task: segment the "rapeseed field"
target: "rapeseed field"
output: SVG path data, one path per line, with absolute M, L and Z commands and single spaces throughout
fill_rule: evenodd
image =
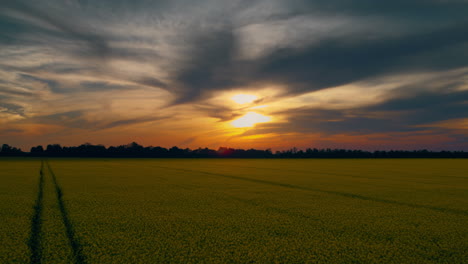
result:
M 1 159 L 0 164 L 0 263 L 264 263 L 468 263 L 468 164 L 467 160 L 411 159 L 340 160 L 312 159 L 301 160 L 235 159 L 48 159 Z

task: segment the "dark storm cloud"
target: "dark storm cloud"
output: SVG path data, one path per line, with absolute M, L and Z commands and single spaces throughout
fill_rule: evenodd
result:
M 274 132 L 277 133 L 288 133 L 292 132 L 305 133 L 324 133 L 332 135 L 345 133 L 348 134 L 365 134 L 381 132 L 406 131 L 413 131 L 418 129 L 405 126 L 407 124 L 406 120 L 399 119 L 400 115 L 398 112 L 391 115 L 369 116 L 365 111 L 359 110 L 331 110 L 303 108 L 301 109 L 293 109 L 279 113 L 288 116 L 288 124 L 285 126 L 279 126 L 275 124 L 262 124 L 257 131 L 248 131 L 247 134 L 262 134 Z
M 231 27 L 225 29 L 217 32 L 209 32 L 195 37 L 192 43 L 192 47 L 190 51 L 192 55 L 176 74 L 176 85 L 180 85 L 180 93 L 179 97 L 175 103 L 183 103 L 201 99 L 203 92 L 218 89 L 222 89 L 234 86 L 239 84 L 238 77 L 234 68 L 233 61 L 235 55 L 236 41 Z
M 85 118 L 86 111 L 81 110 L 77 110 L 73 111 L 62 112 L 48 115 L 37 116 L 32 118 L 34 122 L 45 124 L 61 125 L 64 126 L 76 128 L 85 128 L 83 129 L 89 128 L 89 125 Z
M 286 13 L 288 18 L 297 15 L 304 16 L 340 14 L 349 14 L 378 17 L 385 22 L 381 23 L 382 31 L 402 30 L 394 25 L 397 17 L 407 17 L 404 32 L 387 35 L 368 36 L 360 34 L 354 35 L 336 36 L 331 32 L 317 43 L 301 47 L 277 48 L 265 56 L 251 60 L 239 60 L 235 55 L 240 47 L 233 28 L 227 26 L 216 31 L 200 33 L 189 42 L 191 50 L 187 63 L 180 66 L 173 78 L 172 86 L 179 99 L 174 103 L 186 103 L 200 100 L 206 94 L 218 90 L 246 87 L 254 83 L 265 82 L 281 83 L 288 87 L 290 93 L 299 94 L 376 77 L 402 73 L 454 69 L 468 66 L 468 20 L 464 14 L 468 13 L 468 3 L 457 1 L 393 1 L 389 2 L 363 1 L 293 1 Z
M 298 94 L 349 83 L 372 77 L 410 71 L 443 70 L 467 66 L 468 20 L 464 14 L 468 13 L 468 5 L 466 1 L 357 1 L 345 0 L 323 1 L 237 1 L 233 11 L 225 10 L 205 19 L 215 26 L 206 28 L 188 27 L 189 32 L 181 32 L 184 36 L 175 41 L 177 45 L 184 43 L 190 51 L 183 60 L 170 70 L 169 80 L 163 81 L 151 76 L 143 77 L 141 83 L 147 85 L 165 89 L 176 95 L 175 104 L 198 101 L 216 90 L 246 87 L 255 83 L 268 82 L 278 82 L 287 86 L 290 93 Z M 283 9 L 268 16 L 250 17 L 258 24 L 267 21 L 279 21 L 296 17 L 351 15 L 357 17 L 378 17 L 384 22 L 379 25 L 384 32 L 391 26 L 396 31 L 403 29 L 395 27 L 395 20 L 406 17 L 404 33 L 387 36 L 379 35 L 375 36 L 351 35 L 337 36 L 330 32 L 329 36 L 322 37 L 318 43 L 309 44 L 305 43 L 300 47 L 278 47 L 263 57 L 249 60 L 239 60 L 237 54 L 240 48 L 236 29 L 246 24 L 232 22 L 237 13 L 252 9 L 258 3 L 276 3 Z M 6 39 L 12 39 L 22 34 L 45 31 L 50 35 L 56 34 L 45 28 L 10 14 L 13 11 L 46 24 L 60 31 L 62 35 L 87 45 L 89 55 L 98 58 L 114 57 L 131 61 L 153 60 L 158 65 L 162 56 L 152 49 L 125 47 L 112 47 L 109 42 L 123 40 L 129 36 L 118 36 L 92 30 L 81 25 L 72 15 L 70 19 L 62 14 L 54 13 L 43 6 L 22 1 L 13 1 L 2 6 L 2 12 L 7 15 L 1 17 Z M 174 12 L 174 7 L 186 5 L 190 7 L 208 5 L 208 0 L 194 4 L 188 1 L 160 1 L 156 3 L 149 1 L 106 1 L 98 3 L 87 1 L 79 1 L 77 6 L 105 10 L 124 16 L 133 13 L 135 17 L 144 9 L 154 10 L 154 18 L 167 17 L 167 11 Z M 73 55 L 82 55 L 83 49 L 76 49 Z M 290 31 L 296 31 L 294 24 Z M 218 5 L 229 6 L 222 2 Z M 297 32 L 303 34 L 308 32 Z
M 17 79 L 21 82 L 36 82 L 41 83 L 47 86 L 51 91 L 55 93 L 59 93 L 63 92 L 58 82 L 54 80 L 42 78 L 27 74 L 20 73 L 17 75 Z
M 43 72 L 58 74 L 83 74 L 91 72 L 98 72 L 100 68 L 90 65 L 77 65 L 69 63 L 62 63 L 58 62 L 50 63 L 44 63 L 39 65 L 29 66 L 22 66 L 2 65 L 0 61 L 0 70 L 4 70 L 4 71 L 18 74 L 22 74 L 31 75 L 45 73 Z M 17 56 L 20 57 L 28 57 L 27 53 Z
M 9 103 L 7 102 L 9 98 L 10 97 L 5 97 L 0 95 L 0 113 L 14 114 L 17 115 L 24 116 L 24 107 L 20 105 L 13 103 Z
M 60 94 L 82 92 L 82 91 L 95 92 L 110 90 L 125 90 L 138 88 L 140 84 L 149 87 L 167 89 L 167 85 L 163 82 L 153 77 L 142 77 L 132 78 L 111 72 L 101 71 L 102 69 L 96 68 L 92 66 L 88 67 L 82 66 L 77 66 L 65 64 L 44 64 L 33 67 L 22 67 L 0 66 L 0 68 L 12 72 L 16 72 L 17 79 L 23 86 L 27 83 L 34 82 L 40 83 L 46 85 L 52 92 Z M 60 82 L 53 79 L 48 79 L 40 77 L 44 72 L 58 74 L 87 74 L 92 75 L 98 73 L 103 80 L 101 81 L 83 81 L 78 85 L 62 85 Z M 5 88 L 5 91 L 0 90 L 0 92 L 8 92 L 18 94 L 30 95 L 25 92 L 12 89 Z M 132 83 L 127 85 L 117 84 L 109 82 L 109 80 L 123 80 Z M 3 83 L 7 86 L 7 81 Z
M 468 66 L 468 53 L 464 52 L 468 46 L 468 23 L 461 25 L 456 25 L 434 31 L 401 36 L 378 39 L 349 39 L 333 38 L 322 40 L 320 44 L 299 49 L 285 48 L 271 52 L 268 56 L 252 61 L 235 61 L 233 54 L 236 42 L 230 31 L 211 33 L 210 38 L 196 43 L 190 62 L 177 76 L 177 82 L 182 83 L 178 103 L 198 100 L 203 93 L 215 90 L 228 89 L 263 81 L 281 83 L 288 86 L 290 93 L 303 93 L 341 85 L 362 80 L 373 77 L 402 73 L 454 69 Z
M 9 97 L 31 97 L 35 95 L 31 92 L 22 90 L 14 89 L 6 85 L 1 85 L 0 83 L 0 95 L 5 95 Z
M 144 123 L 158 121 L 170 118 L 170 116 L 153 116 L 151 117 L 142 117 L 127 119 L 119 120 L 104 124 L 98 127 L 101 129 L 106 129 L 111 128 L 128 125 Z
M 85 81 L 80 83 L 80 88 L 81 86 L 82 90 L 96 91 L 115 90 L 124 90 L 129 88 L 129 86 L 122 85 L 118 85 L 106 82 L 100 81 L 95 81 L 93 82 L 89 81 Z
M 436 92 L 423 92 L 419 94 L 389 100 L 379 105 L 373 106 L 365 109 L 370 112 L 377 111 L 385 111 L 398 112 L 402 113 L 399 117 L 400 120 L 405 120 L 407 126 L 414 125 L 419 125 L 432 123 L 450 119 L 463 118 L 467 117 L 468 109 L 468 91 L 459 91 L 448 93 Z
M 92 130 L 99 130 L 113 128 L 121 126 L 137 124 L 157 121 L 165 119 L 170 118 L 170 116 L 155 115 L 148 117 L 141 117 L 121 119 L 116 119 L 110 120 L 106 119 L 102 120 L 91 120 L 87 117 L 92 111 L 77 110 L 73 111 L 64 112 L 48 115 L 39 116 L 32 118 L 37 122 L 45 124 L 51 124 L 63 126 L 71 128 L 76 128 Z
M 426 130 L 431 124 L 446 120 L 462 118 L 466 118 L 468 110 L 468 91 L 457 91 L 452 93 L 436 92 L 426 92 L 414 93 L 410 95 L 401 95 L 372 106 L 348 109 L 333 110 L 316 108 L 305 108 L 291 109 L 284 111 L 275 113 L 272 115 L 284 115 L 288 116 L 288 122 L 287 126 L 279 126 L 276 124 L 262 124 L 256 129 L 246 132 L 246 135 L 271 133 L 272 132 L 281 133 L 298 132 L 303 133 L 350 134 L 365 134 L 395 132 L 410 132 Z
M 394 18 L 406 18 L 420 20 L 435 21 L 440 22 L 439 19 L 446 22 L 449 20 L 459 19 L 466 20 L 467 1 L 463 0 L 405 0 L 385 1 L 363 0 L 318 0 L 314 1 L 304 0 L 291 0 L 286 3 L 296 14 L 310 13 L 315 14 L 348 14 L 362 16 L 376 15 L 393 17 Z
M 460 44 L 466 44 L 468 40 L 468 24 L 425 34 L 418 33 L 410 36 L 373 40 L 352 41 L 355 43 L 347 44 L 347 40 L 337 39 L 324 40 L 319 46 L 315 46 L 301 50 L 281 50 L 273 53 L 261 63 L 260 76 L 266 79 L 271 79 L 291 85 L 292 89 L 296 89 L 300 92 L 316 90 L 345 84 L 380 75 L 388 75 L 397 73 L 420 72 L 437 69 L 446 70 L 461 67 L 468 65 L 468 54 L 464 53 L 452 54 L 444 49 L 448 47 L 458 48 Z M 419 61 L 417 56 L 423 56 Z
M 195 105 L 194 108 L 199 112 L 203 113 L 204 115 L 218 119 L 220 121 L 230 121 L 239 117 L 243 115 L 241 111 L 233 111 L 230 107 L 224 106 L 205 104 L 202 105 Z
M 19 0 L 3 2 L 0 8 L 0 48 L 7 47 L 16 51 L 0 51 L 0 73 L 7 72 L 17 76 L 17 81 L 26 84 L 34 82 L 48 87 L 50 91 L 64 96 L 72 91 L 98 92 L 105 90 L 119 91 L 140 86 L 163 89 L 173 94 L 172 106 L 189 103 L 202 115 L 217 118 L 221 121 L 229 121 L 243 114 L 243 109 L 205 104 L 205 100 L 219 92 L 237 89 L 250 90 L 270 84 L 284 87 L 285 91 L 270 101 L 281 100 L 283 96 L 294 96 L 347 84 L 379 82 L 387 78 L 413 74 L 437 74 L 468 68 L 468 1 L 456 0 L 398 0 L 394 1 L 346 0 L 311 1 L 307 0 L 204 1 L 126 1 L 122 0 L 90 1 L 28 1 Z M 417 81 L 393 90 L 381 102 L 365 107 L 359 106 L 338 110 L 312 108 L 290 109 L 277 114 L 283 114 L 289 125 L 264 124 L 248 133 L 279 132 L 369 133 L 392 131 L 412 131 L 424 129 L 420 125 L 451 119 L 467 117 L 467 92 L 460 89 L 465 85 L 466 71 L 448 79 L 421 83 Z M 32 121 L 40 123 L 59 124 L 77 128 L 108 128 L 158 120 L 163 117 L 127 117 L 101 122 L 89 121 L 85 109 L 37 117 Z M 254 31 L 269 48 L 258 47 L 262 52 L 257 56 L 241 56 L 244 45 L 242 33 L 248 26 L 264 25 L 268 30 L 283 27 L 288 31 L 276 39 L 265 32 Z M 2 87 L 10 83 L 6 80 L 0 87 L 2 96 L 30 96 L 25 91 Z M 72 82 L 71 87 L 64 87 L 67 74 Z M 4 108 L 14 112 L 22 112 L 10 105 Z M 52 47 L 47 52 L 33 48 Z M 62 74 L 61 79 L 53 77 Z
M 140 78 L 132 80 L 133 82 L 147 86 L 158 88 L 168 89 L 168 88 L 167 84 L 160 80 L 156 78 L 152 77 L 144 77 Z
M 428 111 L 442 110 L 437 108 L 450 106 L 457 107 L 468 107 L 468 91 L 456 91 L 448 93 L 440 92 L 423 92 L 416 94 L 412 94 L 409 96 L 401 95 L 401 97 L 392 98 L 381 104 L 377 105 L 367 108 L 367 110 L 374 111 L 398 111 L 417 110 L 422 109 Z M 460 114 L 466 114 L 465 112 Z M 446 112 L 444 111 L 438 111 L 441 112 Z
M 80 27 L 78 22 L 70 22 L 70 17 L 65 16 L 66 14 L 57 15 L 52 13 L 46 9 L 47 5 L 40 6 L 37 4 L 17 0 L 15 1 L 8 1 L 2 5 L 0 11 L 7 15 L 0 20 L 0 25 L 2 29 L 6 29 L 5 33 L 6 39 L 14 39 L 21 34 L 47 33 L 54 36 L 53 32 L 46 28 L 41 28 L 39 24 L 30 24 L 20 18 L 8 16 L 12 11 L 28 18 L 39 21 L 58 30 L 64 34 L 64 36 L 81 42 L 85 44 L 89 47 L 89 51 L 93 53 L 95 57 L 104 57 L 108 54 L 110 49 L 105 39 L 101 38 L 98 34 L 93 33 L 88 29 Z

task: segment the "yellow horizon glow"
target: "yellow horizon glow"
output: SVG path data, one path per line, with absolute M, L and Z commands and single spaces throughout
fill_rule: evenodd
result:
M 250 103 L 256 100 L 258 97 L 254 95 L 248 94 L 238 94 L 231 97 L 232 98 L 230 99 L 239 104 L 243 104 Z
M 233 126 L 238 128 L 251 127 L 258 123 L 262 123 L 271 121 L 271 117 L 266 116 L 255 112 L 248 112 L 247 114 L 231 122 Z

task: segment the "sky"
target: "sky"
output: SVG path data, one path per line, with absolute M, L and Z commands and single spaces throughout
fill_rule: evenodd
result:
M 207 147 L 211 148 L 226 147 L 282 150 L 292 148 L 340 148 L 374 150 L 407 149 L 468 150 L 468 0 L 402 0 L 386 1 L 364 0 L 195 0 L 44 0 L 38 1 L 14 0 L 0 4 L 0 141 L 27 150 L 32 146 L 56 143 L 67 146 L 84 144 L 122 145 L 135 141 L 143 145 L 190 148 Z

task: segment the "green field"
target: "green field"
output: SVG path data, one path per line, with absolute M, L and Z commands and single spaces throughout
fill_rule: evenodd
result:
M 427 159 L 329 160 L 177 159 L 51 159 L 43 162 L 39 159 L 0 159 L 0 263 L 244 263 L 468 263 L 468 161 Z

